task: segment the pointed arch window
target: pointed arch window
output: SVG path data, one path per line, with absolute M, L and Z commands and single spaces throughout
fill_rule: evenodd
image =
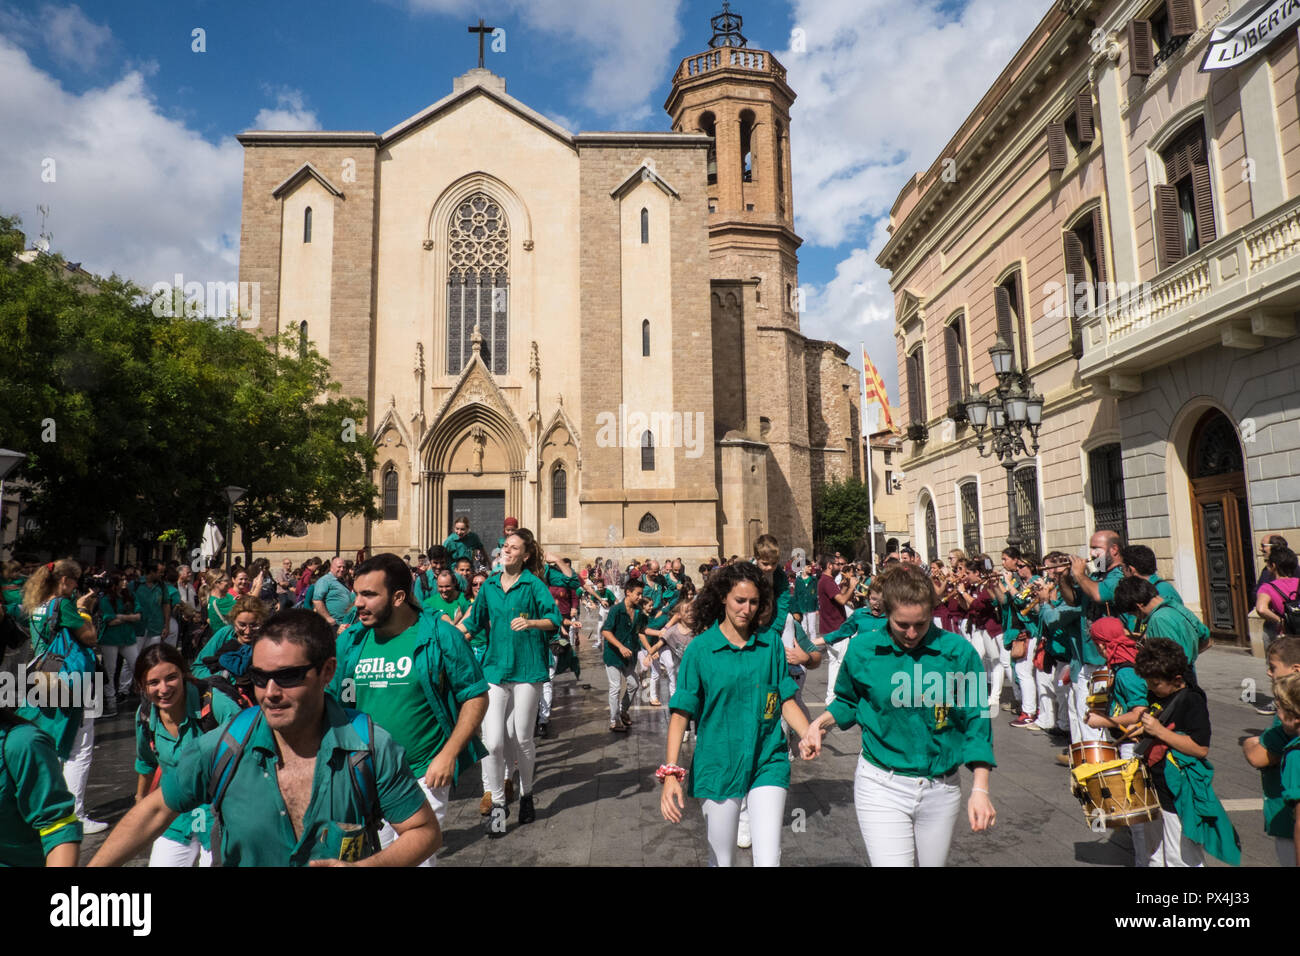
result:
M 386 470 L 383 479 L 383 521 L 394 521 L 398 519 L 398 492 L 399 482 L 396 469 L 391 466 Z
M 304 244 L 311 243 L 312 239 L 312 209 L 309 205 L 304 212 L 303 239 Z
M 640 240 L 642 244 L 649 244 L 649 226 L 650 222 L 648 209 L 643 207 L 640 212 Z
M 642 334 L 642 356 L 647 358 L 650 354 L 650 324 L 648 319 L 644 319 L 642 323 L 641 336 Z
M 654 438 L 651 431 L 647 430 L 643 432 L 641 439 L 641 470 L 646 471 L 651 471 L 655 470 L 655 457 Z
M 551 484 L 551 519 L 562 519 L 567 518 L 567 476 L 563 463 L 558 463 L 553 470 Z
M 502 206 L 480 190 L 460 203 L 452 214 L 448 236 L 447 349 L 447 373 L 459 375 L 472 356 L 473 335 L 476 325 L 483 340 L 482 358 L 493 374 L 502 375 L 508 373 L 509 227 Z

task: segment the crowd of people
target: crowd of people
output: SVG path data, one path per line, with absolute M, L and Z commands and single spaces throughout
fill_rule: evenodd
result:
M 206 570 L 160 561 L 108 572 L 69 560 L 0 567 L 1 634 L 30 641 L 29 673 L 53 683 L 84 676 L 96 699 L 48 699 L 0 712 L 0 865 L 76 865 L 82 836 L 107 829 L 84 811 L 97 714 L 135 707 L 135 803 L 89 862 L 118 865 L 149 848 L 150 865 L 434 865 L 453 783 L 479 766 L 484 831 L 501 839 L 517 800 L 517 826 L 535 821 L 536 740 L 548 736 L 557 674 L 581 671 L 581 648 L 600 655 L 607 679 L 610 734 L 628 735 L 640 701 L 669 713 L 663 763 L 656 771 L 665 821 L 681 822 L 688 797 L 701 803 L 711 865 L 731 866 L 737 847 L 752 847 L 755 865 L 778 865 L 792 763 L 818 759 L 829 731 L 859 728 L 862 744 L 850 791 L 871 865 L 945 865 L 961 807 L 960 769 L 973 774 L 965 817 L 974 832 L 995 825 L 993 720 L 1054 741 L 1084 800 L 1087 776 L 1114 768 L 1079 755 L 1111 747 L 1128 780 L 1139 770 L 1154 794 L 1147 819 L 1130 822 L 1136 866 L 1200 865 L 1207 854 L 1239 863 L 1239 839 L 1213 789 L 1208 705 L 1195 673 L 1210 632 L 1157 573 L 1153 550 L 1101 529 L 1089 541 L 1089 559 L 1051 551 L 1041 560 L 1010 546 L 994 557 L 957 551 L 926 566 L 913 548 L 892 546 L 874 563 L 785 551 L 771 534 L 758 537 L 751 556 L 711 560 L 689 575 L 681 559 L 573 562 L 548 552 L 512 517 L 489 548 L 461 516 L 446 539 L 420 555 L 378 554 Z M 1244 758 L 1261 772 L 1266 823 L 1281 865 L 1297 866 L 1296 804 L 1300 797 L 1300 580 L 1295 553 L 1272 535 L 1255 606 L 1266 626 L 1273 726 L 1243 743 Z M 815 719 L 802 695 L 808 671 L 827 667 L 826 707 Z M 583 635 L 583 608 L 597 627 Z M 1110 676 L 1098 703 L 1099 670 Z

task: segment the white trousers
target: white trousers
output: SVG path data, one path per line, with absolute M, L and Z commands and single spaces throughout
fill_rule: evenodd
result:
M 956 771 L 947 777 L 934 779 L 906 777 L 878 768 L 859 755 L 854 784 L 854 803 L 871 867 L 939 867 L 945 865 L 961 803 L 961 793 Z
M 191 868 L 197 862 L 200 867 L 211 867 L 213 863 L 213 856 L 210 849 L 204 849 L 197 837 L 192 837 L 184 843 L 177 842 L 166 837 L 159 837 L 153 842 L 148 866 L 152 868 L 166 867 Z
M 450 785 L 437 788 L 429 788 L 423 776 L 417 776 L 417 782 L 423 792 L 430 807 L 434 812 L 439 829 L 442 829 L 449 800 Z M 398 834 L 386 819 L 379 832 L 379 837 L 381 849 L 386 848 L 398 839 Z M 436 867 L 436 852 L 418 866 L 425 867 Z
M 553 664 L 549 669 L 549 679 L 543 684 L 538 708 L 537 719 L 543 723 L 549 722 L 551 714 L 551 707 L 553 699 L 553 682 L 556 672 Z
M 1068 729 L 1068 712 L 1070 687 L 1061 680 L 1062 674 L 1067 665 L 1063 662 L 1057 662 L 1051 671 L 1035 670 L 1035 678 L 1038 695 L 1038 719 L 1035 724 L 1042 729 L 1047 730 L 1056 727 L 1064 730 Z
M 744 799 L 750 823 L 754 867 L 779 867 L 781 848 L 780 844 L 787 790 L 776 786 L 761 786 L 750 790 Z M 733 865 L 743 798 L 732 798 L 722 801 L 702 800 L 702 808 L 706 823 L 709 852 L 709 866 L 714 867 L 729 867 Z
M 666 677 L 669 687 L 669 697 L 674 693 L 676 684 L 674 663 L 670 651 L 665 647 L 658 652 L 658 657 L 653 661 L 649 660 L 649 652 L 643 649 L 638 652 L 638 663 L 641 669 L 649 671 L 649 691 L 651 700 L 659 700 L 659 684 L 661 676 Z
M 828 680 L 825 705 L 829 707 L 835 698 L 834 690 L 838 673 L 842 663 L 844 652 L 847 647 L 847 642 L 840 642 L 834 645 L 828 644 L 823 652 L 824 657 L 827 667 L 827 676 Z
M 1026 654 L 1021 660 L 1013 662 L 1013 669 L 1020 691 L 1021 711 L 1033 717 L 1038 713 L 1039 697 L 1035 675 L 1034 658 L 1036 651 L 1038 638 L 1029 637 L 1027 645 Z
M 518 745 L 517 759 L 519 775 L 518 793 L 521 797 L 531 793 L 534 773 L 535 755 L 534 727 L 541 687 L 541 683 L 506 683 L 488 685 L 488 707 L 482 726 L 483 742 L 489 752 L 484 761 L 494 804 L 505 806 L 504 780 L 507 751 L 507 716 L 509 716 Z
M 1096 669 L 1096 665 L 1082 664 L 1072 676 L 1070 695 L 1069 717 L 1071 742 L 1091 741 L 1104 739 L 1104 729 L 1089 727 L 1086 722 L 1088 710 L 1087 699 L 1090 679 Z
M 818 625 L 819 615 L 818 611 L 803 612 L 802 623 L 809 640 L 814 640 L 819 636 Z
M 1175 812 L 1161 812 L 1161 823 L 1150 826 L 1148 832 L 1152 848 L 1149 863 L 1150 867 L 1204 867 L 1204 854 L 1202 848 L 1183 834 L 1181 822 Z
M 139 641 L 123 646 L 107 645 L 100 645 L 103 656 L 106 678 L 106 693 L 114 692 L 129 693 L 133 690 L 134 672 L 140 649 Z M 122 662 L 122 673 L 114 688 L 114 676 L 119 658 Z
M 86 819 L 84 799 L 94 746 L 94 718 L 84 717 L 74 739 L 68 760 L 64 761 L 62 766 L 66 784 L 74 799 L 75 813 L 78 818 Z
M 998 708 L 1005 675 L 1000 663 L 1000 657 L 1002 650 L 1000 636 L 990 635 L 986 630 L 972 628 L 968 640 L 980 656 L 989 682 L 989 697 L 990 717 L 995 716 Z
M 640 687 L 635 665 L 632 661 L 628 661 L 621 667 L 605 665 L 608 687 L 608 698 L 611 724 L 617 722 L 621 712 L 628 711 L 636 700 Z M 622 685 L 623 691 L 620 700 L 620 685 Z
M 1011 685 L 1013 692 L 1013 699 L 1019 701 L 1021 697 L 1021 690 L 1012 666 L 1013 662 L 1010 657 L 1010 649 L 1003 642 L 1004 636 L 1000 636 L 996 639 L 999 655 L 999 671 L 1003 676 L 1004 682 Z M 1000 706 L 1000 691 L 999 695 L 990 697 L 990 714 L 996 713 Z

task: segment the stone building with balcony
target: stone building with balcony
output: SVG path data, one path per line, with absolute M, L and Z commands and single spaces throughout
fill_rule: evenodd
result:
M 1269 532 L 1300 539 L 1300 345 L 1294 316 L 1300 300 L 1300 121 L 1297 117 L 1297 31 L 1255 29 L 1254 53 L 1230 68 L 1200 70 L 1217 35 L 1248 31 L 1259 3 L 1218 0 L 1069 0 L 1053 6 L 931 167 L 906 185 L 891 214 L 891 236 L 878 260 L 893 273 L 905 422 L 911 423 L 906 485 L 920 542 L 933 522 L 941 547 L 980 539 L 985 551 L 999 548 L 1008 536 L 1006 486 L 995 461 L 979 457 L 960 397 L 973 383 L 992 384 L 988 350 L 1000 335 L 1044 399 L 1037 453 L 1014 466 L 1012 494 L 1019 532 L 1030 550 L 1077 550 L 1098 527 L 1154 548 L 1161 570 L 1224 643 L 1257 644 L 1259 621 L 1248 614 L 1257 567 L 1253 542 Z
M 329 358 L 344 392 L 369 402 L 383 509 L 380 521 L 343 520 L 343 550 L 415 552 L 442 540 L 462 513 L 490 548 L 506 515 L 517 517 L 549 550 L 581 559 L 680 556 L 690 564 L 717 554 L 748 554 L 758 533 L 773 531 L 786 547 L 811 545 L 813 498 L 822 482 L 861 473 L 858 379 L 843 348 L 801 335 L 789 136 L 793 91 L 773 54 L 748 47 L 737 15 L 715 16 L 708 49 L 680 61 L 665 106 L 672 130 L 570 133 L 507 93 L 505 79 L 480 66 L 455 79 L 451 93 L 385 132 L 245 132 L 240 280 L 260 283 L 262 332 L 296 331 Z M 334 550 L 333 524 L 272 541 L 268 553 L 298 557 Z

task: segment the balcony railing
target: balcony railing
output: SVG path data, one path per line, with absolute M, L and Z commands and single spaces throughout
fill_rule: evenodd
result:
M 786 78 L 786 70 L 771 54 L 765 51 L 742 48 L 719 48 L 684 58 L 674 80 L 680 81 L 720 69 L 737 69 L 771 74 L 782 80 Z
M 1261 336 L 1278 338 L 1295 333 L 1289 316 L 1300 303 L 1300 200 L 1299 196 L 1263 218 L 1210 243 L 1156 275 L 1152 281 L 1130 290 L 1122 290 L 1079 318 L 1086 346 L 1079 366 L 1081 375 L 1094 378 L 1109 372 L 1137 371 L 1167 362 L 1217 342 L 1228 345 L 1249 344 Z M 1284 316 L 1282 323 L 1271 324 L 1257 317 L 1262 311 Z M 1235 342 L 1231 329 L 1241 325 Z

